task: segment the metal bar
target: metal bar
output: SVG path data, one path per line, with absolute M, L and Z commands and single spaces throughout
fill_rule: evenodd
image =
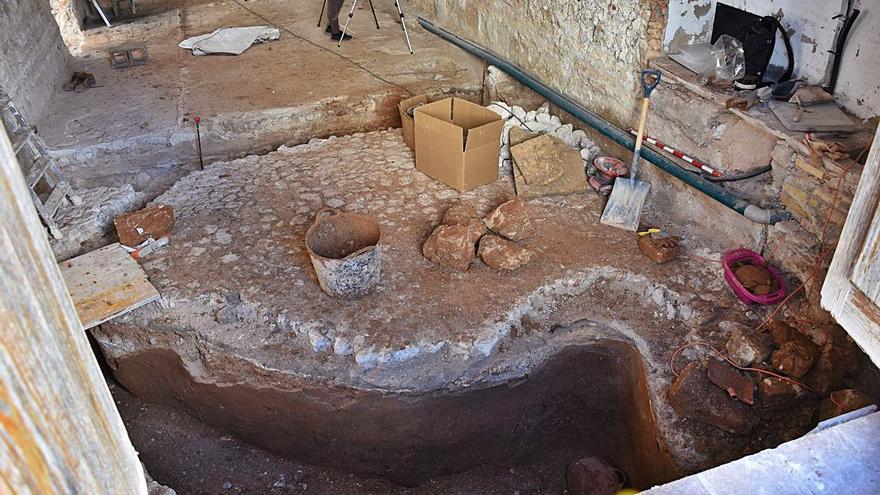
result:
M 618 144 L 628 149 L 634 149 L 634 140 L 629 133 L 615 126 L 564 95 L 548 87 L 535 77 L 497 55 L 473 43 L 443 29 L 420 16 L 417 21 L 426 30 L 499 68 L 565 111 L 583 122 Z M 787 211 L 777 210 L 767 210 L 740 199 L 717 185 L 697 175 L 687 171 L 653 149 L 643 148 L 641 152 L 643 158 L 654 165 L 729 208 L 757 223 L 772 224 L 791 218 Z
M 92 3 L 98 12 L 100 16 L 103 20 L 107 28 L 113 27 L 112 26 L 110 22 L 106 16 L 103 10 L 97 0 L 92 0 Z

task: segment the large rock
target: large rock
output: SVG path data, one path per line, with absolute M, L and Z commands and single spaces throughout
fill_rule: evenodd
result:
M 601 459 L 594 457 L 578 459 L 568 465 L 566 471 L 566 486 L 568 495 L 614 495 L 623 485 L 623 480 L 618 471 Z
M 466 225 L 440 225 L 433 232 L 423 245 L 422 251 L 425 257 L 437 264 L 466 272 L 476 257 L 476 242 L 479 238 L 475 233 L 473 229 Z
M 462 203 L 457 203 L 448 209 L 444 215 L 442 222 L 445 225 L 463 225 L 468 227 L 472 232 L 472 236 L 478 239 L 486 233 L 486 228 L 476 209 L 473 205 Z
M 846 389 L 833 392 L 820 405 L 819 416 L 820 422 L 867 406 L 876 403 L 871 397 L 860 391 L 853 389 Z
M 772 366 L 777 370 L 789 376 L 800 378 L 804 376 L 811 368 L 815 360 L 815 355 L 814 350 L 800 342 L 794 341 L 790 341 L 785 343 L 777 350 L 772 353 L 771 360 Z
M 773 341 L 776 346 L 780 347 L 789 342 L 796 342 L 810 349 L 815 353 L 818 349 L 812 339 L 795 328 L 782 321 L 775 320 L 768 324 L 768 328 Z
M 841 346 L 831 343 L 823 345 L 814 366 L 807 375 L 807 381 L 809 385 L 822 395 L 826 395 L 833 390 L 842 388 L 847 377 L 856 373 L 860 368 L 861 357 L 855 346 Z
M 705 369 L 696 362 L 692 362 L 683 369 L 668 391 L 668 397 L 671 405 L 679 415 L 714 427 L 733 434 L 742 435 L 749 434 L 754 428 L 756 421 L 755 413 L 750 406 L 730 398 L 726 392 L 713 385 L 709 380 Z
M 725 348 L 728 357 L 739 366 L 746 367 L 750 366 L 754 363 L 760 363 L 766 360 L 770 355 L 772 351 L 772 346 L 770 337 L 765 333 L 761 333 L 748 330 L 738 325 L 731 333 Z
M 749 405 L 754 404 L 754 391 L 755 385 L 753 379 L 742 374 L 735 368 L 725 361 L 716 359 L 710 359 L 708 366 L 708 378 L 712 383 L 728 393 L 729 396 Z
M 491 268 L 498 270 L 515 270 L 525 265 L 530 262 L 532 256 L 532 252 L 525 248 L 519 246 L 513 242 L 502 238 L 496 235 L 490 234 L 485 236 L 480 240 L 478 254 L 485 264 Z
M 527 211 L 526 205 L 523 200 L 518 197 L 497 207 L 485 220 L 485 224 L 488 229 L 508 239 L 515 241 L 525 239 L 533 233 L 533 227 Z
M 765 409 L 775 411 L 790 409 L 803 401 L 806 396 L 806 388 L 786 380 L 775 377 L 767 377 L 759 382 L 760 405 Z

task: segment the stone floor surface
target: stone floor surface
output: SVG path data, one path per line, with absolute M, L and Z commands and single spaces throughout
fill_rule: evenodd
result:
M 360 8 L 354 17 L 352 31 L 356 38 L 338 48 L 316 23 L 322 3 L 309 0 L 225 0 L 210 2 L 202 0 L 152 0 L 138 4 L 140 16 L 110 28 L 100 27 L 86 31 L 86 41 L 70 68 L 94 73 L 100 86 L 81 93 L 65 92 L 59 88 L 52 101 L 53 113 L 39 129 L 72 177 L 93 186 L 100 180 L 114 186 L 121 178 L 131 181 L 139 171 L 161 176 L 163 166 L 197 165 L 195 116 L 201 117 L 202 146 L 207 159 L 241 156 L 260 150 L 267 151 L 285 143 L 299 144 L 317 136 L 338 135 L 398 125 L 397 101 L 412 94 L 459 94 L 479 99 L 482 77 L 482 63 L 420 28 L 412 17 L 408 19 L 415 55 L 409 54 L 399 24 L 395 23 L 387 8 L 378 8 L 381 29 L 376 30 L 369 8 Z M 253 46 L 240 56 L 194 56 L 176 45 L 184 39 L 223 27 L 269 24 L 281 29 L 280 40 Z M 111 69 L 106 50 L 112 46 L 145 44 L 149 52 L 149 63 L 129 68 Z M 167 185 L 175 180 L 179 174 L 162 181 Z

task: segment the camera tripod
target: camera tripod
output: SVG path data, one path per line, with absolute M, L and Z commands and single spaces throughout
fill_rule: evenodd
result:
M 405 15 L 399 2 L 399 0 L 394 0 L 394 3 L 400 18 L 400 23 L 406 40 L 407 46 L 411 54 L 414 53 L 405 20 Z M 341 47 L 342 42 L 344 39 L 353 17 L 357 6 L 358 0 L 353 0 L 352 5 L 342 32 L 342 35 L 338 42 L 337 47 Z M 378 21 L 372 0 L 368 0 L 376 24 L 377 30 L 379 27 Z M 322 7 L 321 16 L 319 17 L 318 26 L 320 27 L 322 16 L 323 18 L 324 7 Z M 326 7 L 326 0 L 325 0 L 324 4 Z
M 322 21 L 327 4 L 327 0 L 323 0 L 321 11 L 319 15 L 319 19 L 316 27 L 321 27 L 321 21 Z M 372 0 L 369 0 L 369 3 L 376 27 L 378 29 L 380 29 L 376 12 L 373 5 Z

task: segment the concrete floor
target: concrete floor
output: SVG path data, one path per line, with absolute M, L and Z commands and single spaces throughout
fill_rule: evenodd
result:
M 368 9 L 361 9 L 354 18 L 352 31 L 356 39 L 338 48 L 316 24 L 321 4 L 313 0 L 164 1 L 139 1 L 139 17 L 111 28 L 99 27 L 87 31 L 83 52 L 70 69 L 94 72 L 101 87 L 74 94 L 58 90 L 52 101 L 53 114 L 39 129 L 78 186 L 115 185 L 124 181 L 158 193 L 180 177 L 179 166 L 192 168 L 198 164 L 193 117 L 201 116 L 203 151 L 208 160 L 268 151 L 282 144 L 298 144 L 311 138 L 398 126 L 396 102 L 411 94 L 458 94 L 479 100 L 483 64 L 421 29 L 413 19 L 408 19 L 415 55 L 410 55 L 399 27 L 385 10 L 379 10 L 381 29 L 376 29 Z M 270 24 L 282 29 L 280 40 L 252 47 L 240 56 L 194 56 L 176 46 L 181 40 L 222 27 Z M 111 70 L 105 50 L 110 47 L 145 42 L 151 58 L 145 66 Z

